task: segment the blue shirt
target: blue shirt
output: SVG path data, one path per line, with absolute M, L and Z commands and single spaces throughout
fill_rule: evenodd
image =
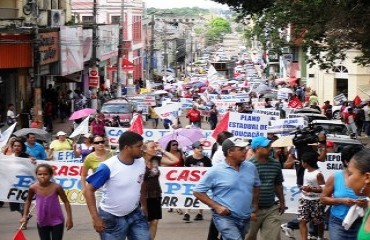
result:
M 38 160 L 46 160 L 46 153 L 44 147 L 40 144 L 36 142 L 32 147 L 26 142 L 25 144 L 26 146 L 26 153 L 33 157 L 34 157 Z
M 252 206 L 253 192 L 254 188 L 260 186 L 260 181 L 256 167 L 251 163 L 245 160 L 240 166 L 239 171 L 235 170 L 234 168 L 223 162 L 211 168 L 202 178 L 197 186 L 195 187 L 194 192 L 199 192 L 206 193 L 210 190 L 212 194 L 212 199 L 219 204 L 229 209 L 232 217 L 235 217 L 241 219 L 248 219 L 252 211 Z

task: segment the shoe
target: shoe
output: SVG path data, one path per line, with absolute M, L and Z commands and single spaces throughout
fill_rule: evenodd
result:
M 190 215 L 187 213 L 185 213 L 183 219 L 185 222 L 190 222 Z
M 171 212 L 173 212 L 173 208 L 169 208 L 168 210 L 169 214 Z
M 195 216 L 194 220 L 197 221 L 205 220 L 203 218 L 203 215 L 199 213 Z
M 281 225 L 281 229 L 286 236 L 287 237 L 294 239 L 295 239 L 293 232 L 293 230 L 292 229 L 287 227 L 287 223 L 285 223 Z
M 180 215 L 184 214 L 182 213 L 184 212 L 180 209 L 176 209 L 176 212 Z

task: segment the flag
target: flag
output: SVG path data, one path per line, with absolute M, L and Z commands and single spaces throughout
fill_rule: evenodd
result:
M 362 102 L 361 98 L 357 95 L 353 101 L 355 106 L 357 106 L 361 105 L 361 101 Z
M 143 115 L 139 114 L 133 119 L 133 121 L 131 125 L 127 130 L 127 131 L 131 131 L 137 133 L 141 135 L 144 133 L 143 122 L 142 116 Z
M 78 126 L 69 137 L 72 138 L 77 136 L 81 134 L 81 135 L 89 133 L 89 120 L 90 116 L 89 116 L 85 118 Z
M 298 98 L 293 98 L 295 99 L 290 100 L 288 104 L 288 107 L 293 108 L 302 108 L 303 106 L 301 102 L 300 102 Z
M 14 130 L 17 123 L 15 123 L 12 125 L 6 130 L 2 133 L 0 133 L 0 149 L 4 147 L 7 143 Z
M 18 229 L 15 235 L 14 236 L 13 240 L 26 240 L 26 238 L 23 233 L 22 229 Z
M 222 118 L 213 131 L 211 135 L 214 139 L 217 139 L 218 134 L 222 132 L 223 131 L 227 131 L 228 129 L 229 116 L 229 112 L 227 112 Z

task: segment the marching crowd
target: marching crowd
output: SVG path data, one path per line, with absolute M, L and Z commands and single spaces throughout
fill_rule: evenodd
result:
M 46 151 L 43 145 L 37 142 L 35 134 L 29 133 L 22 139 L 12 136 L 2 151 L 4 155 L 27 158 L 36 164 L 35 160 L 53 160 L 53 153 L 57 151 L 72 150 L 76 157 L 82 157 L 81 184 L 94 229 L 100 234 L 101 239 L 155 239 L 159 221 L 162 217 L 162 192 L 159 180 L 160 172 L 159 167 L 209 167 L 208 171 L 193 190 L 195 197 L 210 207 L 213 215 L 209 228 L 208 239 L 255 240 L 259 232 L 262 239 L 281 239 L 281 216 L 287 208 L 283 190 L 283 168 L 295 168 L 297 172 L 297 184 L 301 191 L 297 219 L 302 239 L 323 239 L 324 230 L 327 224 L 330 239 L 370 239 L 370 226 L 369 213 L 366 209 L 370 195 L 370 151 L 350 146 L 341 149 L 344 169 L 325 179 L 318 166 L 318 161 L 325 161 L 327 153 L 332 146 L 323 133 L 318 134 L 318 145 L 308 145 L 289 149 L 271 147 L 277 138 L 273 133 L 265 137 L 261 136 L 245 141 L 226 131 L 219 133 L 209 158 L 204 155 L 202 142 L 194 141 L 190 147 L 191 151 L 186 154 L 179 148 L 179 144 L 175 139 L 168 142 L 166 147 L 162 148 L 156 141 L 146 141 L 141 135 L 131 131 L 124 132 L 119 138 L 118 152 L 106 148 L 106 141 L 103 121 L 104 115 L 98 113 L 90 125 L 90 133 L 84 135 L 82 143 L 77 143 L 67 137 L 65 132 L 59 131 Z M 31 185 L 25 204 L 10 203 L 10 209 L 21 213 L 22 228 L 27 230 L 27 223 L 31 215 L 31 201 L 36 198 L 37 228 L 41 239 L 62 239 L 64 228 L 68 230 L 73 227 L 71 207 L 62 187 L 52 181 L 53 169 L 46 163 L 36 165 L 36 174 L 37 182 Z M 342 119 L 350 128 L 354 134 L 360 136 L 364 127 L 366 135 L 370 137 L 370 102 L 364 106 L 343 104 L 341 111 Z M 328 101 L 320 109 L 315 92 L 310 92 L 308 97 L 303 95 L 308 91 L 298 87 L 290 99 L 298 98 L 309 107 L 318 109 L 329 117 L 332 107 Z M 203 117 L 198 109 L 208 104 L 196 97 L 193 108 L 186 114 L 191 127 L 202 128 Z M 211 103 L 207 120 L 212 130 L 217 127 L 219 114 L 216 106 Z M 265 98 L 265 107 L 280 110 L 283 115 L 289 101 L 279 101 L 273 106 L 269 98 Z M 253 107 L 251 103 L 236 104 L 230 111 L 250 113 Z M 184 215 L 181 209 L 169 209 L 183 215 L 183 221 L 190 222 L 190 214 L 187 210 Z M 199 221 L 203 220 L 203 213 L 200 209 L 193 220 Z M 63 202 L 66 210 L 66 219 L 63 215 L 58 198 Z M 151 117 L 157 127 L 158 116 L 151 112 Z M 172 119 L 168 119 L 167 127 L 175 127 Z M 307 230 L 309 222 L 312 226 L 312 234 Z M 325 211 L 326 206 L 330 206 L 330 210 Z

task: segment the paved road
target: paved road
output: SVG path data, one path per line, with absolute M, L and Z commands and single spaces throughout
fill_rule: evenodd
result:
M 210 217 L 210 211 L 205 211 L 205 221 L 194 221 L 190 223 L 186 223 L 182 221 L 182 217 L 176 213 L 169 213 L 165 210 L 163 210 L 163 218 L 160 222 L 158 232 L 156 239 L 159 240 L 203 240 L 207 238 L 208 229 Z M 86 206 L 72 206 L 73 210 L 74 228 L 65 233 L 64 240 L 98 240 L 99 238 L 93 229 L 88 211 Z M 9 211 L 7 204 L 2 208 L 0 208 L 0 240 L 10 240 L 19 226 L 18 222 L 20 218 L 19 214 Z M 34 240 L 38 239 L 37 230 L 36 228 L 35 217 L 30 220 L 28 227 L 24 232 L 28 240 Z M 291 214 L 284 214 L 283 217 L 284 222 L 295 217 Z M 282 240 L 289 240 L 282 232 Z M 191 219 L 197 214 L 194 210 L 191 214 Z M 295 231 L 296 240 L 297 238 L 298 240 L 299 232 Z

